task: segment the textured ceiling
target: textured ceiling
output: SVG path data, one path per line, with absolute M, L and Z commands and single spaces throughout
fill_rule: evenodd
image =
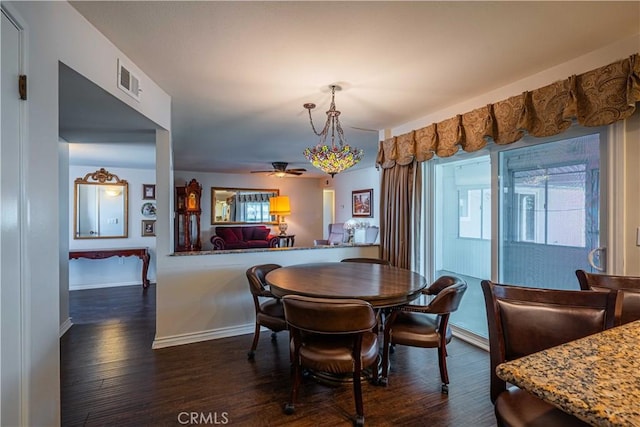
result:
M 317 103 L 314 118 L 321 128 L 330 99 L 326 86 L 339 82 L 345 89 L 335 95 L 348 142 L 366 151 L 362 166 L 374 165 L 380 130 L 398 126 L 602 47 L 637 33 L 640 26 L 640 2 L 218 2 L 91 1 L 70 3 L 172 97 L 172 120 L 175 169 L 242 173 L 254 169 L 267 169 L 273 161 L 289 161 L 289 167 L 306 167 L 310 173 L 316 172 L 301 155 L 304 148 L 316 144 L 303 103 Z M 77 142 L 83 142 L 70 117 L 66 131 Z

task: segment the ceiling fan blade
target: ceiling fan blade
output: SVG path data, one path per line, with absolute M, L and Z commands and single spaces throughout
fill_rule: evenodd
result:
M 302 172 L 306 172 L 306 169 L 302 168 L 286 169 L 288 163 L 284 162 L 273 162 L 272 165 L 275 168 L 271 170 L 265 170 L 251 171 L 251 173 L 268 173 L 269 175 L 273 175 L 284 174 L 293 175 L 297 176 L 302 175 Z
M 365 128 L 353 126 L 349 126 L 349 128 L 356 130 L 370 132 L 379 132 L 378 130 L 374 129 Z

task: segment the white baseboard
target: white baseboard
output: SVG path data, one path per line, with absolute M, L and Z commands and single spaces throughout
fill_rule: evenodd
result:
M 247 324 L 247 325 L 217 329 L 213 330 L 159 338 L 155 338 L 151 348 L 157 349 L 199 342 L 224 338 L 241 335 L 250 334 L 254 332 L 254 324 Z M 468 331 L 452 326 L 452 332 L 455 337 L 484 350 L 489 352 L 489 344 L 486 338 L 473 334 Z M 260 332 L 268 331 L 268 329 L 263 327 Z
M 114 287 L 131 286 L 142 286 L 140 282 L 134 281 L 129 282 L 106 283 L 100 284 L 79 284 L 69 285 L 69 291 L 94 289 Z
M 470 344 L 480 348 L 488 352 L 489 350 L 489 344 L 488 339 L 472 333 L 466 330 L 457 327 L 452 325 L 451 325 L 453 336 L 457 338 Z
M 224 328 L 213 330 L 166 337 L 155 338 L 151 348 L 156 349 L 205 341 L 241 335 L 249 334 L 254 332 L 255 324 L 249 324 L 240 326 Z
M 60 325 L 59 332 L 59 338 L 63 336 L 73 325 L 73 324 L 70 317 L 69 317 Z

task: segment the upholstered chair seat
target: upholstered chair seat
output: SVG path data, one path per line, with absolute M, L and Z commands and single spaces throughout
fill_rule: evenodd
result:
M 446 362 L 447 353 L 446 346 L 452 339 L 452 334 L 448 324 L 450 314 L 458 309 L 461 300 L 467 288 L 466 282 L 459 278 L 451 276 L 442 276 L 433 283 L 424 293 L 435 296 L 427 305 L 409 304 L 393 309 L 386 319 L 384 330 L 384 335 L 381 384 L 386 385 L 388 381 L 391 347 L 395 345 L 402 345 L 425 348 L 437 348 L 441 381 L 441 389 L 444 394 L 448 393 L 449 380 Z
M 495 411 L 499 416 L 501 421 L 500 426 L 513 426 L 544 427 L 551 426 L 574 427 L 585 427 L 589 425 L 577 418 L 568 414 L 525 391 L 516 387 L 511 387 L 499 395 L 495 402 Z
M 273 300 L 269 300 L 261 304 L 260 305 L 260 309 L 257 314 L 257 320 L 259 324 L 272 330 L 277 330 L 279 331 L 286 329 L 286 322 L 284 318 L 284 309 L 280 300 L 274 298 Z M 284 324 L 284 329 L 282 327 Z
M 436 316 L 427 316 L 420 313 L 404 312 L 400 312 L 394 320 L 393 333 L 393 340 L 396 342 L 401 342 L 405 345 L 414 347 L 433 348 L 438 347 L 441 337 L 438 329 L 440 317 Z M 452 336 L 451 328 L 447 328 L 445 335 L 445 343 L 450 343 Z
M 304 366 L 312 370 L 336 374 L 341 374 L 347 372 L 352 372 L 354 363 L 353 358 L 353 351 L 352 338 L 348 336 L 320 335 L 306 338 L 300 349 L 300 363 Z M 370 366 L 376 362 L 379 354 L 378 347 L 378 341 L 376 335 L 372 333 L 363 335 L 360 358 L 361 357 L 361 366 Z
M 291 398 L 284 408 L 286 414 L 292 414 L 295 409 L 295 404 L 302 379 L 302 369 L 331 374 L 343 374 L 352 373 L 352 378 L 356 410 L 355 425 L 364 425 L 364 415 L 361 380 L 362 369 L 372 366 L 371 370 L 374 383 L 377 383 L 378 375 L 377 363 L 378 359 L 378 342 L 377 335 L 374 331 L 377 327 L 377 318 L 372 306 L 366 301 L 355 299 L 335 299 L 313 298 L 287 294 L 282 300 L 291 336 L 291 356 L 293 364 Z

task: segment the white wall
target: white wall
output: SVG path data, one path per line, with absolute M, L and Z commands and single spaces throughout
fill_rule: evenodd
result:
M 133 64 L 125 55 L 114 46 L 66 2 L 3 2 L 3 4 L 25 29 L 25 72 L 29 76 L 28 99 L 25 103 L 24 137 L 22 141 L 22 159 L 16 159 L 16 167 L 26 171 L 23 183 L 23 247 L 21 258 L 24 273 L 21 285 L 21 299 L 14 302 L 21 310 L 23 329 L 18 330 L 22 335 L 22 363 L 12 368 L 22 373 L 23 383 L 8 390 L 2 390 L 2 394 L 18 393 L 20 404 L 13 407 L 3 407 L 2 411 L 17 413 L 22 425 L 47 426 L 60 424 L 59 357 L 60 299 L 64 298 L 68 283 L 61 283 L 61 272 L 67 261 L 60 253 L 67 248 L 66 242 L 61 243 L 61 236 L 68 235 L 68 229 L 64 230 L 68 214 L 61 204 L 66 205 L 67 196 L 59 183 L 67 178 L 67 171 L 60 171 L 58 161 L 58 62 L 63 62 L 164 128 L 170 129 L 171 123 L 170 97 L 149 79 L 147 75 L 132 65 L 140 77 L 144 94 L 139 104 L 116 87 L 117 58 L 124 58 Z
M 289 196 L 291 207 L 291 215 L 286 217 L 285 221 L 288 225 L 287 233 L 295 235 L 295 247 L 313 246 L 313 240 L 322 238 L 323 192 L 320 180 L 311 178 L 294 178 L 290 177 L 278 178 L 273 176 L 252 174 L 230 174 L 181 171 L 174 171 L 174 186 L 183 186 L 192 179 L 196 179 L 202 186 L 202 192 L 201 205 L 202 209 L 201 220 L 201 237 L 203 250 L 212 250 L 210 238 L 214 233 L 215 225 L 211 225 L 211 187 L 279 189 L 281 195 Z M 278 233 L 277 226 L 273 226 L 273 230 Z
M 68 227 L 68 217 L 73 215 L 73 208 L 69 209 L 69 205 L 64 203 L 60 203 L 59 210 L 59 247 L 59 266 L 60 270 L 59 277 L 59 297 L 60 305 L 59 309 L 60 337 L 71 327 L 71 321 L 69 317 L 69 301 L 68 290 L 69 276 L 68 256 L 69 248 L 69 242 L 67 236 L 67 231 L 73 229 Z M 69 176 L 66 172 L 69 168 L 69 144 L 60 138 L 58 145 L 59 153 L 58 159 L 59 169 L 59 178 L 60 200 L 64 200 L 73 197 L 73 191 L 69 192 L 68 184 L 69 180 Z
M 333 180 L 333 187 L 336 191 L 335 200 L 335 222 L 344 222 L 352 217 L 352 191 L 368 189 L 373 189 L 373 218 L 361 218 L 370 222 L 370 225 L 379 225 L 380 221 L 380 183 L 382 171 L 372 167 L 355 170 L 348 170 L 336 175 Z
M 100 169 L 101 165 L 93 166 L 70 166 L 68 177 L 68 206 L 69 212 L 67 225 L 69 230 L 67 237 L 70 250 L 105 248 L 140 247 L 148 247 L 151 259 L 147 276 L 152 283 L 156 281 L 156 237 L 142 237 L 141 220 L 155 219 L 144 217 L 141 212 L 141 208 L 144 203 L 156 201 L 143 199 L 142 184 L 155 184 L 156 169 L 143 169 L 110 167 L 106 169 L 111 173 L 128 182 L 128 237 L 113 239 L 73 239 L 74 222 L 74 180 L 85 176 Z M 142 260 L 136 257 L 113 257 L 100 260 L 79 259 L 69 260 L 69 290 L 128 285 L 141 285 Z
M 254 332 L 255 312 L 246 276 L 246 270 L 254 265 L 272 263 L 284 266 L 313 262 L 336 262 L 349 257 L 377 257 L 379 246 L 352 246 L 350 247 L 322 247 L 302 249 L 274 249 L 256 252 L 225 254 L 181 255 L 166 257 L 159 275 L 157 289 L 157 321 L 154 348 L 170 346 L 249 333 Z
M 373 215 L 371 218 L 357 217 L 356 219 L 368 222 L 370 226 L 380 226 L 380 189 L 382 170 L 378 170 L 374 167 L 370 167 L 356 170 L 348 170 L 337 175 L 330 181 L 331 187 L 335 189 L 335 223 L 343 223 L 352 218 L 352 191 L 373 189 L 373 198 L 372 211 Z M 359 243 L 364 242 L 364 230 L 360 229 L 354 233 L 354 242 Z

